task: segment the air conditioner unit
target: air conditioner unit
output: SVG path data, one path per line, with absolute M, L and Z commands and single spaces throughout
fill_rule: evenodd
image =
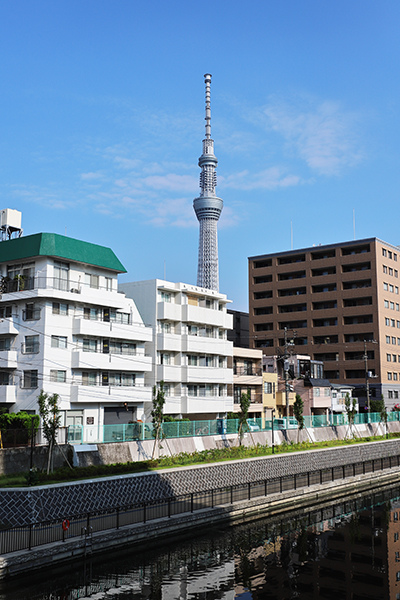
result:
M 71 288 L 70 292 L 73 293 L 81 294 L 79 293 L 81 293 L 80 289 L 75 288 Z

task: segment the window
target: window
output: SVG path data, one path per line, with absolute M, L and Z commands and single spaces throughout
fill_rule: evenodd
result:
M 171 332 L 171 323 L 162 321 L 160 321 L 159 324 L 159 328 L 161 333 L 168 334 L 172 333 Z
M 393 293 L 394 289 L 393 285 L 389 284 L 389 291 Z
M 391 362 L 391 354 L 387 354 L 387 359 L 386 357 L 387 362 Z
M 389 344 L 390 344 L 391 339 L 390 336 L 386 336 L 386 343 Z
M 36 370 L 27 370 L 29 371 L 24 371 L 23 386 L 26 389 L 30 389 L 37 388 L 38 386 L 38 371 Z
M 396 345 L 396 339 L 397 338 L 393 337 L 390 339 L 392 340 L 392 344 Z
M 389 308 L 389 302 L 388 300 L 384 300 L 384 306 L 385 308 Z
M 38 335 L 35 335 L 31 336 L 25 336 L 24 353 L 39 353 L 39 337 Z
M 393 521 L 396 521 L 394 522 L 398 521 L 398 512 L 394 512 L 393 515 Z
M 68 290 L 68 286 L 69 264 L 56 261 L 55 260 L 53 269 L 54 279 L 54 288 L 59 290 L 66 291 Z
M 400 562 L 400 554 L 397 550 L 395 553 L 395 562 Z
M 394 261 L 397 261 L 397 254 L 395 253 L 394 252 L 393 257 Z
M 395 286 L 395 293 L 398 294 L 399 292 L 399 290 L 398 286 Z
M 11 338 L 0 338 L 0 351 L 9 351 L 11 347 Z
M 167 292 L 165 292 L 161 291 L 161 300 L 162 302 L 171 303 L 171 297 L 172 299 L 171 293 Z
M 392 259 L 392 252 L 390 251 L 388 251 L 388 258 L 391 259 Z
M 119 324 L 128 325 L 130 324 L 130 315 L 131 314 L 127 313 L 118 312 L 110 308 L 109 313 L 109 321 L 114 322 Z M 106 322 L 106 314 L 105 312 L 104 319 Z
M 53 382 L 66 382 L 66 371 L 60 370 L 50 370 L 50 381 Z
M 390 326 L 390 320 L 389 318 L 385 318 L 385 324 L 386 326 Z
M 51 347 L 55 348 L 59 348 L 66 349 L 67 347 L 67 337 L 65 336 L 51 336 Z
M 395 327 L 395 320 L 393 319 L 391 319 L 391 326 L 394 327 Z M 400 321 L 398 321 L 398 327 L 400 327 Z
M 399 396 L 398 391 L 395 390 L 394 393 L 394 399 L 398 399 Z
M 53 302 L 52 307 L 52 313 L 64 316 L 68 316 L 68 304 L 56 302 Z
M 400 533 L 396 532 L 394 534 L 394 542 L 398 541 L 399 539 L 399 534 Z
M 393 310 L 394 310 L 394 302 L 390 302 L 390 309 Z
M 198 327 L 194 325 L 188 325 L 188 335 L 198 336 Z
M 386 274 L 388 273 L 388 269 L 387 266 L 383 265 L 383 273 Z
M 131 373 L 117 372 L 109 371 L 111 372 L 102 372 L 102 385 L 119 386 L 127 386 L 131 387 L 135 386 L 135 374 Z
M 99 309 L 95 308 L 84 307 L 84 318 L 88 320 L 98 320 L 99 318 Z
M 394 271 L 394 275 L 397 279 L 398 277 L 398 270 L 395 269 Z
M 389 267 L 389 275 L 392 275 L 393 277 L 393 268 Z
M 169 353 L 165 353 L 161 352 L 160 355 L 160 364 L 163 365 L 170 365 L 171 363 L 171 357 Z
M 316 387 L 315 389 L 314 387 L 314 395 L 317 397 L 321 396 L 320 395 L 320 388 Z
M 82 385 L 84 385 L 95 386 L 97 382 L 97 376 L 96 372 L 82 372 Z
M 392 356 L 392 362 L 397 362 L 397 357 L 394 353 Z
M 111 340 L 109 343 L 109 351 L 111 354 L 134 355 L 136 354 L 136 345 L 134 342 L 130 342 Z M 103 340 L 103 353 L 107 353 L 107 349 L 105 349 L 105 344 L 106 340 Z
M 12 306 L 10 305 L 3 307 L 0 308 L 0 317 L 1 319 L 5 318 L 9 318 L 12 317 Z
M 188 366 L 197 366 L 198 362 L 198 358 L 197 355 L 188 355 L 187 360 L 188 358 Z
M 112 278 L 108 277 L 105 277 L 106 289 L 106 291 L 112 291 Z
M 397 378 L 397 372 L 394 372 L 393 375 L 393 380 L 397 381 L 398 376 Z
M 391 381 L 392 379 L 392 372 L 387 372 L 387 379 Z
M 97 352 L 97 340 L 93 338 L 86 338 L 88 339 L 83 339 L 83 351 L 86 352 Z
M 329 397 L 330 395 L 330 390 L 329 388 L 325 388 L 325 394 L 324 392 L 325 397 Z
M 388 283 L 384 282 L 383 284 L 385 292 L 386 291 L 388 291 Z
M 389 389 L 388 394 L 388 399 L 393 399 L 393 391 L 390 391 Z
M 85 284 L 89 286 L 90 288 L 97 289 L 99 288 L 99 276 L 93 274 L 85 273 Z

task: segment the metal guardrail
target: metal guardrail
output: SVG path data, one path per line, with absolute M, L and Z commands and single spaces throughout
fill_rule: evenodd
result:
M 153 427 L 152 423 L 135 422 L 127 424 L 104 425 L 100 430 L 95 426 L 69 426 L 68 440 L 71 443 L 104 443 L 134 441 L 153 440 Z M 229 434 L 238 434 L 239 419 L 217 419 L 215 420 L 189 421 L 180 420 L 173 422 L 163 422 L 162 429 L 166 438 L 179 438 Z M 309 428 L 340 426 L 350 426 L 346 414 L 325 416 L 326 415 L 304 416 L 304 427 Z M 272 431 L 272 421 L 259 418 L 249 418 L 247 431 L 253 433 L 259 431 Z M 381 423 L 384 428 L 385 424 L 381 419 L 380 413 L 372 413 L 368 414 L 356 414 L 353 425 Z M 274 418 L 274 430 L 280 430 L 297 429 L 297 420 L 293 417 Z M 400 421 L 400 411 L 388 412 L 388 422 Z
M 207 490 L 202 492 L 192 493 L 156 501 L 129 504 L 106 510 L 99 510 L 77 515 L 66 515 L 61 519 L 41 522 L 0 530 L 0 554 L 32 549 L 45 544 L 57 542 L 64 542 L 68 539 L 81 537 L 85 539 L 87 535 L 102 531 L 117 530 L 124 526 L 143 523 L 162 518 L 167 519 L 180 514 L 188 514 L 204 509 L 227 505 L 284 492 L 350 478 L 360 475 L 389 469 L 400 466 L 400 455 L 387 457 L 296 474 Z

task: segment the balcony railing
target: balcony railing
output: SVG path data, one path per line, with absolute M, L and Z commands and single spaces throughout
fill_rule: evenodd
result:
M 3 277 L 0 285 L 2 293 L 9 293 L 35 289 L 35 277 L 28 277 L 20 275 L 16 277 L 12 280 L 7 277 Z
M 252 367 L 254 368 L 244 367 L 237 367 L 233 369 L 233 374 L 239 376 L 261 376 L 262 374 L 262 369 L 260 368 Z

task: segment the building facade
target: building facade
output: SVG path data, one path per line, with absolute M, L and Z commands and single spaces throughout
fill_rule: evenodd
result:
M 233 370 L 228 365 L 228 361 L 232 361 L 233 345 L 227 338 L 227 332 L 232 326 L 232 316 L 228 315 L 226 307 L 229 301 L 226 296 L 215 291 L 183 283 L 174 283 L 157 279 L 152 280 L 120 284 L 119 289 L 134 301 L 145 323 L 149 324 L 154 328 L 155 334 L 153 340 L 146 347 L 152 361 L 152 371 L 147 373 L 146 382 L 152 385 L 163 381 L 166 392 L 165 414 L 177 417 L 189 417 L 194 420 L 222 417 L 233 410 L 233 397 L 231 393 L 233 381 Z
M 376 238 L 370 238 L 348 242 L 253 257 L 249 258 L 250 347 L 261 348 L 266 355 L 273 355 L 284 346 L 284 330 L 290 331 L 297 351 L 309 355 L 312 359 L 324 362 L 325 370 L 324 377 L 332 382 L 353 385 L 362 405 L 366 403 L 366 383 L 368 383 L 371 398 L 383 396 L 389 409 L 398 401 L 400 389 L 400 341 L 399 248 Z
M 141 420 L 151 402 L 151 388 L 145 384 L 145 373 L 151 371 L 151 358 L 145 355 L 145 344 L 152 340 L 152 329 L 145 326 L 133 301 L 117 291 L 117 276 L 126 271 L 111 249 L 55 234 L 42 233 L 0 242 L 0 264 L 2 295 L 0 303 L 0 406 L 12 412 L 25 411 L 38 412 L 37 399 L 41 389 L 50 394 L 59 393 L 63 426 L 85 425 L 86 442 L 97 441 L 103 424 Z
M 251 401 L 249 409 L 249 417 L 261 418 L 263 410 L 262 391 L 262 351 L 253 349 L 237 347 L 233 346 L 233 358 L 228 357 L 228 366 L 233 368 L 233 394 L 231 391 L 231 386 L 228 386 L 228 395 L 233 395 L 234 401 L 234 413 L 240 412 L 240 405 L 241 395 L 249 393 Z

